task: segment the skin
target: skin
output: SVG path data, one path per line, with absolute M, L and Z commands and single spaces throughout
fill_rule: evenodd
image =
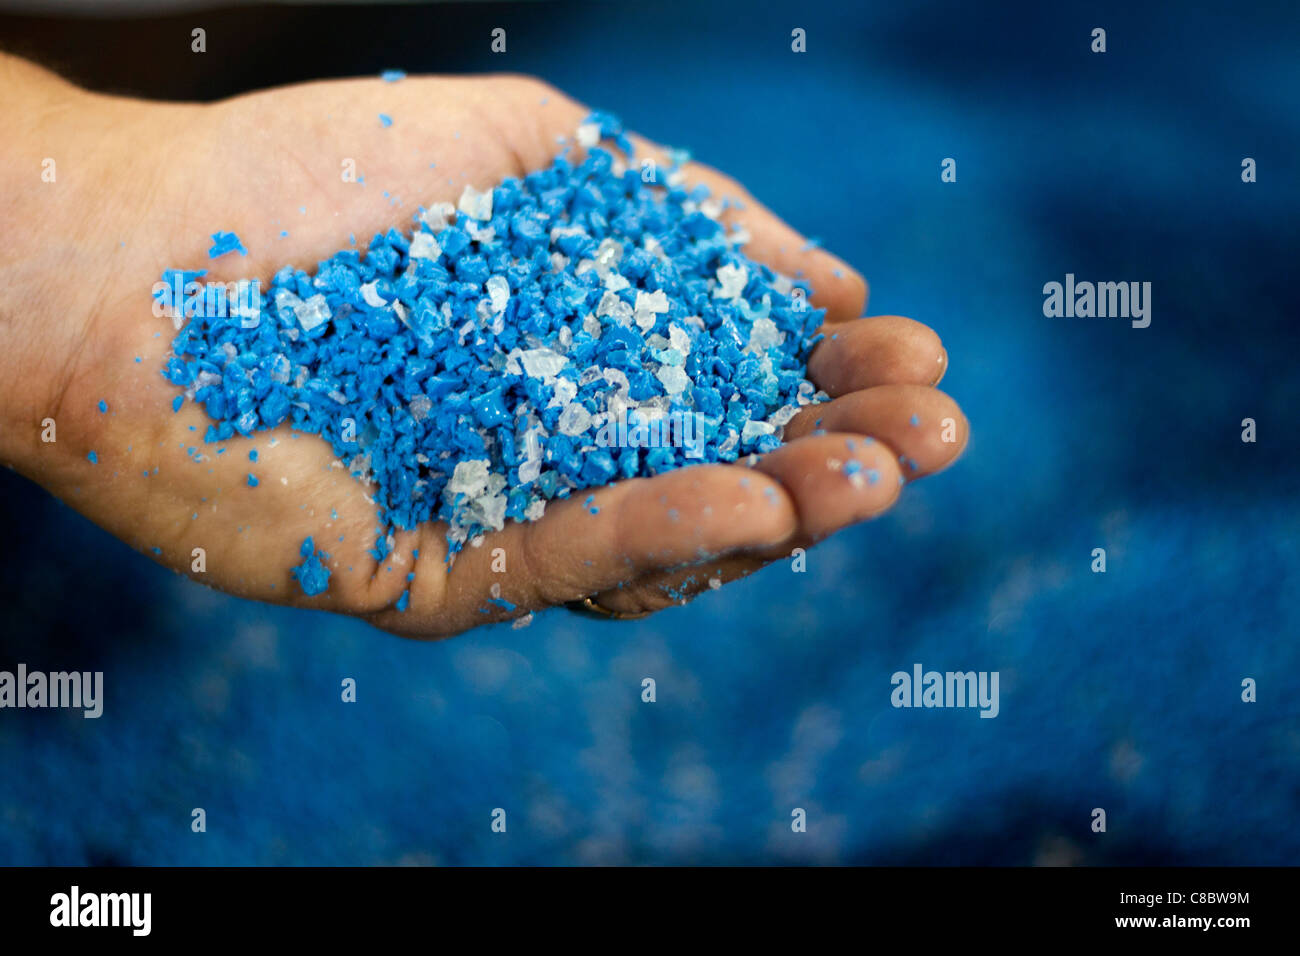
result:
M 392 226 L 408 230 L 418 205 L 457 199 L 465 183 L 478 188 L 546 166 L 589 111 L 536 79 L 512 76 L 316 82 L 204 105 L 157 103 L 89 94 L 24 61 L 0 57 L 0 95 L 15 108 L 0 144 L 0 459 L 107 530 L 166 566 L 239 597 L 352 614 L 405 637 L 437 638 L 586 596 L 619 613 L 654 611 L 746 574 L 891 507 L 905 483 L 949 466 L 966 445 L 968 423 L 954 402 L 934 387 L 947 369 L 947 354 L 933 330 L 898 315 L 863 318 L 868 286 L 849 266 L 805 241 L 729 179 L 699 163 L 687 166 L 687 178 L 744 205 L 726 214 L 749 230 L 748 256 L 812 282 L 814 306 L 828 309 L 824 339 L 811 358 L 808 376 L 834 400 L 802 411 L 787 427 L 785 445 L 752 463 L 693 466 L 651 479 L 633 479 L 594 491 L 595 516 L 584 505 L 587 493 L 551 503 L 538 523 L 513 523 L 463 551 L 446 571 L 445 525 L 431 524 L 396 534 L 394 551 L 381 563 L 368 554 L 379 526 L 377 509 L 320 438 L 281 428 L 227 441 L 220 457 L 201 440 L 209 420 L 191 402 L 173 414 L 174 388 L 159 375 L 174 333 L 169 319 L 154 316 L 150 291 L 165 267 L 208 268 L 208 282 L 270 276 L 285 263 L 311 271 L 355 234 L 359 245 Z M 289 575 L 305 536 L 331 555 L 329 591 L 307 598 Z M 250 253 L 208 261 L 211 232 L 234 230 Z M 851 459 L 879 479 L 851 481 L 840 468 Z M 365 186 L 340 176 L 346 158 L 353 159 Z M 42 160 L 55 159 L 56 182 L 41 181 Z M 55 419 L 57 441 L 41 441 L 43 420 Z M 192 571 L 192 549 L 205 549 L 206 571 Z M 513 611 L 490 604 L 494 584 Z M 409 609 L 399 613 L 393 605 L 409 586 Z M 638 140 L 638 151 L 664 158 L 654 145 Z M 197 446 L 206 458 L 196 463 L 185 448 Z M 506 572 L 491 567 L 501 548 Z

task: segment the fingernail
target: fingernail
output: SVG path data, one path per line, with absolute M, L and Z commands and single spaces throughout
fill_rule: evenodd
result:
M 934 380 L 930 383 L 932 387 L 936 386 L 942 380 L 946 373 L 948 366 L 948 354 L 946 350 L 941 347 L 941 353 L 938 358 L 939 370 Z

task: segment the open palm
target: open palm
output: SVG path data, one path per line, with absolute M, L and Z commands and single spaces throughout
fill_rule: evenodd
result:
M 738 577 L 891 506 L 904 482 L 949 465 L 966 443 L 966 422 L 953 401 L 933 388 L 947 367 L 947 356 L 934 332 L 906 318 L 861 318 L 867 286 L 837 259 L 815 249 L 716 171 L 691 163 L 686 177 L 744 205 L 728 213 L 752 234 L 745 253 L 784 274 L 806 276 L 827 316 L 826 336 L 811 357 L 808 376 L 834 400 L 804 409 L 786 428 L 784 446 L 750 464 L 693 466 L 652 478 L 623 481 L 586 495 L 551 502 L 539 522 L 512 523 L 462 551 L 448 571 L 444 525 L 431 524 L 395 535 L 393 551 L 380 562 L 370 553 L 381 527 L 376 505 L 321 438 L 282 427 L 209 446 L 201 440 L 210 420 L 193 403 L 171 412 L 176 389 L 159 376 L 174 329 L 154 314 L 149 292 L 165 268 L 208 268 L 207 280 L 268 279 L 285 263 L 309 270 L 355 237 L 358 245 L 393 226 L 408 230 L 417 206 L 456 200 L 466 183 L 480 189 L 548 165 L 588 110 L 533 79 L 506 76 L 321 82 L 249 95 L 211 105 L 153 104 L 68 93 L 66 108 L 48 119 L 41 148 L 60 158 L 60 182 L 39 196 L 45 212 L 34 240 L 50 251 L 23 269 L 56 268 L 63 281 L 36 282 L 30 307 L 55 320 L 55 330 L 26 328 L 29 358 L 5 397 L 32 425 L 33 437 L 13 456 L 16 466 L 99 524 L 168 566 L 236 595 L 356 614 L 404 636 L 439 637 L 589 595 L 604 607 L 626 614 L 659 609 Z M 289 575 L 307 536 L 331 556 L 329 591 L 307 598 Z M 207 261 L 208 235 L 221 229 L 237 232 L 249 253 Z M 57 423 L 57 442 L 39 442 L 34 436 L 46 418 Z M 399 612 L 394 604 L 409 589 L 409 607 Z

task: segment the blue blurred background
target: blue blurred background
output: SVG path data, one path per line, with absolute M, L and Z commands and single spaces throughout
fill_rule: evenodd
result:
M 796 4 L 554 4 L 244 9 L 115 22 L 0 16 L 2 42 L 97 88 L 176 98 L 212 98 L 271 84 L 402 67 L 412 72 L 529 71 L 732 174 L 795 226 L 859 267 L 873 284 L 870 312 L 907 314 L 935 326 L 952 356 L 944 387 L 970 415 L 974 439 L 957 467 L 908 489 L 892 513 L 814 548 L 802 575 L 784 565 L 643 622 L 611 626 L 552 611 L 524 630 L 488 629 L 435 645 L 401 642 L 354 621 L 239 602 L 168 574 L 13 475 L 0 476 L 0 666 L 105 671 L 105 714 L 0 711 L 0 862 L 69 864 L 1016 863 L 1294 864 L 1300 860 L 1300 506 L 1297 502 L 1296 224 L 1300 206 L 1300 14 L 1294 4 L 1028 4 L 995 8 L 956 2 L 854 5 L 803 0 Z M 893 710 L 889 675 L 918 661 L 928 669 L 1000 671 L 1001 714 L 990 721 L 969 710 Z M 1043 285 L 1070 272 L 1082 279 L 1151 281 L 1153 323 L 1043 317 Z M 197 67 L 184 38 L 201 24 L 222 56 Z M 487 36 L 506 27 L 509 54 L 491 56 Z M 358 680 L 358 702 L 339 702 L 342 678 Z M 207 810 L 207 833 L 190 832 L 191 808 Z M 790 52 L 792 28 L 807 30 L 807 54 Z M 1090 52 L 1092 28 L 1107 29 L 1107 53 Z M 1241 182 L 1242 158 L 1258 161 L 1258 183 Z M 957 159 L 957 183 L 939 181 L 943 158 Z M 1106 808 L 1107 833 L 1090 831 L 1092 808 Z M 807 833 L 791 832 L 792 808 L 808 811 Z M 1258 681 L 1258 703 L 1240 701 L 1245 677 Z M 507 833 L 490 832 L 495 807 L 508 811 Z M 657 681 L 657 702 L 640 701 L 642 678 Z M 1089 570 L 1096 547 L 1107 549 L 1107 573 Z M 1258 442 L 1240 441 L 1245 417 L 1258 422 Z

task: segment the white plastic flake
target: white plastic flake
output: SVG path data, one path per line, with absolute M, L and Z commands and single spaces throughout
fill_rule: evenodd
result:
M 474 510 L 478 512 L 479 522 L 485 527 L 500 531 L 504 526 L 505 513 L 508 505 L 507 497 L 499 492 L 505 487 L 505 478 L 499 475 L 492 475 L 495 482 L 492 492 L 483 496 L 476 502 Z
M 713 294 L 714 298 L 734 299 L 741 295 L 749 277 L 747 266 L 739 265 L 722 265 L 717 271 L 716 275 L 719 284 Z
M 670 306 L 666 293 L 662 290 L 658 290 L 648 293 L 640 289 L 636 294 L 635 311 L 639 313 L 644 311 L 659 314 L 667 312 Z
M 779 346 L 784 340 L 784 334 L 780 331 L 772 320 L 767 318 L 761 318 L 754 321 L 746 351 L 759 352 L 774 346 Z
M 630 383 L 628 377 L 622 370 L 611 368 L 603 369 L 602 375 L 607 384 L 618 392 L 623 395 L 627 395 L 630 390 Z
M 545 436 L 545 431 L 533 417 L 531 427 L 525 432 L 522 443 L 524 459 L 540 459 L 542 455 L 542 440 Z
M 484 221 L 491 219 L 492 213 L 492 193 L 490 189 L 482 192 L 475 190 L 472 186 L 466 185 L 458 201 L 457 208 L 460 213 L 473 219 Z
M 410 243 L 409 254 L 410 258 L 418 258 L 437 259 L 441 254 L 441 247 L 431 233 L 420 231 L 415 234 Z
M 669 395 L 679 394 L 692 384 L 691 379 L 680 366 L 664 365 L 655 374 Z
M 623 246 L 618 240 L 611 238 L 605 238 L 599 244 L 593 262 L 598 275 L 603 279 L 609 276 L 621 260 L 623 255 Z
M 494 275 L 487 279 L 486 288 L 491 301 L 491 309 L 493 313 L 499 314 L 505 311 L 510 298 L 510 290 L 508 281 L 504 276 Z
M 591 423 L 591 415 L 584 406 L 578 403 L 569 403 L 559 415 L 558 429 L 562 435 L 573 436 L 581 434 L 589 428 Z
M 600 140 L 600 126 L 596 123 L 586 123 L 579 126 L 576 134 L 578 143 L 585 148 L 589 148 L 595 146 Z
M 433 404 L 432 399 L 425 395 L 418 395 L 410 400 L 410 409 L 412 416 L 417 422 L 422 420 L 428 415 L 432 408 Z
M 691 348 L 691 344 L 689 336 L 683 329 L 674 324 L 669 326 L 669 340 L 671 347 L 684 356 L 689 355 Z
M 597 306 L 595 314 L 597 317 L 614 314 L 618 305 L 621 301 L 617 295 L 612 291 L 606 291 Z
M 783 427 L 797 414 L 799 410 L 797 406 L 788 404 L 783 406 L 769 416 L 767 422 L 776 427 Z
M 750 420 L 744 423 L 741 435 L 742 440 L 747 441 L 760 436 L 775 434 L 775 426 L 763 421 Z
M 277 311 L 292 310 L 296 310 L 302 300 L 294 293 L 290 290 L 285 288 L 281 288 L 276 290 L 274 297 L 274 303 Z
M 294 306 L 295 315 L 305 331 L 310 331 L 328 321 L 331 314 L 324 295 L 319 293 Z
M 634 318 L 637 325 L 643 332 L 649 331 L 655 324 L 658 315 L 667 312 L 669 308 L 669 303 L 666 295 L 661 289 L 651 293 L 639 290 L 636 296 L 634 314 Z
M 519 357 L 525 373 L 530 377 L 539 378 L 548 383 L 568 364 L 568 360 L 562 355 L 546 348 L 523 350 Z
M 377 283 L 373 281 L 363 284 L 360 288 L 361 293 L 365 302 L 373 308 L 381 308 L 387 305 L 387 301 L 377 292 Z
M 565 407 L 575 398 L 578 390 L 578 385 L 571 378 L 557 377 L 554 383 L 553 396 L 548 403 L 548 407 Z
M 290 380 L 291 374 L 291 364 L 287 356 L 278 353 L 273 360 L 271 369 L 269 374 L 272 381 L 282 384 L 286 383 Z
M 633 318 L 633 307 L 620 299 L 614 306 L 611 315 L 615 323 L 620 326 L 625 327 L 629 326 Z
M 210 385 L 218 385 L 223 381 L 223 376 L 217 373 L 202 370 L 197 373 L 194 380 L 186 390 L 187 397 L 193 399 L 198 390 Z
M 461 493 L 468 498 L 475 498 L 486 492 L 489 473 L 489 461 L 485 459 L 472 459 L 459 462 L 456 466 L 453 474 L 445 486 L 445 494 L 451 497 Z
M 422 214 L 421 219 L 427 226 L 436 233 L 441 231 L 447 227 L 451 218 L 454 218 L 457 208 L 448 202 L 439 202 L 434 204 Z
M 496 237 L 495 228 L 491 226 L 481 227 L 472 219 L 467 218 L 465 222 L 467 232 L 472 240 L 483 243 L 492 242 Z

